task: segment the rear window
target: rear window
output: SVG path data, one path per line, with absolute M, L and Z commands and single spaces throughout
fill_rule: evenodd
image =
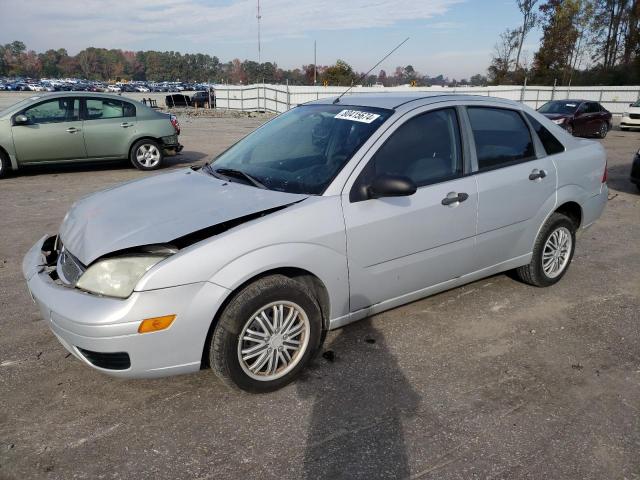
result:
M 566 151 L 564 145 L 545 127 L 533 117 L 530 114 L 526 114 L 528 120 L 540 139 L 547 154 L 552 155 Z
M 468 113 L 474 137 L 479 171 L 485 171 L 526 161 L 536 158 L 530 131 L 520 114 L 514 110 L 482 107 L 468 107 Z

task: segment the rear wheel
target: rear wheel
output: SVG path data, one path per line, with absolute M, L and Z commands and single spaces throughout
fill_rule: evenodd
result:
M 541 288 L 555 284 L 564 276 L 571 262 L 575 248 L 575 234 L 576 226 L 571 219 L 564 215 L 556 212 L 552 214 L 542 228 L 535 243 L 531 261 L 528 265 L 518 268 L 515 274 L 524 282 Z
M 130 153 L 130 160 L 135 167 L 144 171 L 155 170 L 161 167 L 164 157 L 162 149 L 156 141 L 149 139 L 142 139 L 134 144 Z
M 255 393 L 268 392 L 281 388 L 296 378 L 320 346 L 322 335 L 322 323 L 320 309 L 313 295 L 306 286 L 283 275 L 273 275 L 260 279 L 245 287 L 231 300 L 222 313 L 213 334 L 209 351 L 209 361 L 214 372 L 228 385 Z
M 608 130 L 609 130 L 608 125 L 606 122 L 602 122 L 599 128 L 597 136 L 602 139 L 603 139 L 607 136 Z

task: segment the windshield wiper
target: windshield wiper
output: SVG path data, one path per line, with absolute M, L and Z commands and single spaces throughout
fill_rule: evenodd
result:
M 216 174 L 217 173 L 223 175 L 227 177 L 241 178 L 249 182 L 254 186 L 263 189 L 267 189 L 267 187 L 259 181 L 250 175 L 245 172 L 239 170 L 227 168 L 219 168 L 214 170 Z M 208 167 L 212 170 L 212 167 Z

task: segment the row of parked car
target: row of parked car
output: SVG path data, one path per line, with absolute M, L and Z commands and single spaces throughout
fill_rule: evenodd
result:
M 66 79 L 62 80 L 54 79 L 0 79 L 0 91 L 30 91 L 39 92 L 72 91 L 107 92 L 113 93 L 128 92 L 140 92 L 144 93 L 151 92 L 161 92 L 173 93 L 185 91 L 197 91 L 206 90 L 210 87 L 205 84 L 200 84 L 180 82 L 126 82 L 110 83 L 95 81 L 72 79 Z

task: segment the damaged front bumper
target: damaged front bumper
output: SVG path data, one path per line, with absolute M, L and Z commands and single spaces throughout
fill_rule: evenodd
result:
M 208 282 L 201 282 L 150 291 L 135 291 L 128 299 L 118 299 L 94 295 L 64 285 L 58 282 L 50 256 L 55 237 L 44 236 L 25 255 L 22 267 L 31 296 L 40 310 L 42 317 L 65 348 L 78 359 L 93 368 L 115 376 L 145 378 L 193 372 L 200 369 L 204 344 L 209 327 L 216 311 L 228 294 L 227 289 Z M 140 334 L 138 328 L 143 319 L 176 314 L 176 320 L 165 330 Z

